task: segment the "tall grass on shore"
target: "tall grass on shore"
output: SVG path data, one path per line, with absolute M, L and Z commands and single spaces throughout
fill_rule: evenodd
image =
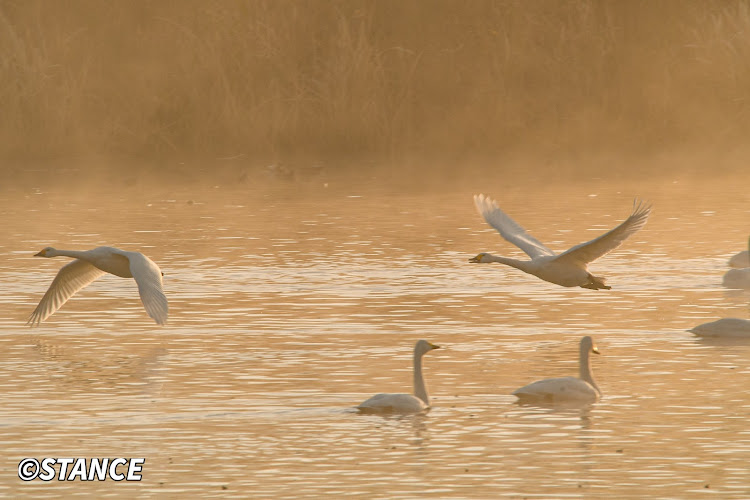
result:
M 730 144 L 750 137 L 750 5 L 749 1 L 605 0 L 429 0 L 178 0 L 113 2 L 86 0 L 59 1 L 0 1 L 0 159 L 62 158 L 90 154 L 127 158 L 244 156 L 266 160 L 291 156 L 392 158 L 464 158 L 526 148 L 564 153 L 604 148 L 648 150 L 690 144 Z

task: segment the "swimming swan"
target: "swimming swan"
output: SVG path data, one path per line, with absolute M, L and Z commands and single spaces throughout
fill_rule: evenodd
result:
M 600 354 L 591 337 L 585 336 L 580 340 L 579 363 L 579 377 L 569 377 L 553 378 L 537 381 L 516 390 L 512 394 L 517 396 L 520 402 L 545 402 L 549 403 L 571 401 L 595 401 L 601 396 L 601 392 L 593 377 L 589 356 L 590 352 Z
M 549 282 L 567 287 L 579 287 L 591 289 L 611 289 L 605 283 L 605 279 L 593 276 L 587 269 L 587 264 L 599 258 L 620 246 L 626 239 L 645 226 L 651 210 L 650 205 L 634 204 L 633 212 L 626 220 L 615 228 L 593 240 L 577 245 L 558 255 L 529 234 L 518 224 L 500 209 L 495 201 L 481 194 L 473 197 L 477 209 L 487 222 L 499 232 L 503 238 L 517 246 L 531 257 L 531 261 L 524 261 L 483 253 L 471 258 L 469 262 L 480 263 L 497 262 L 511 266 Z
M 397 393 L 384 393 L 378 394 L 361 403 L 357 408 L 364 413 L 411 413 L 420 412 L 430 407 L 430 402 L 422 373 L 422 356 L 432 350 L 441 348 L 440 347 L 425 340 L 419 340 L 414 347 L 413 361 L 414 365 L 414 395 Z
M 741 338 L 750 338 L 750 320 L 735 318 L 724 318 L 719 320 L 702 324 L 688 330 L 698 336 L 706 337 Z
M 748 240 L 748 250 L 741 251 L 730 258 L 728 265 L 733 268 L 745 268 L 750 267 L 750 237 Z
M 137 283 L 141 300 L 149 316 L 159 324 L 165 324 L 168 314 L 168 302 L 163 292 L 162 281 L 162 274 L 158 266 L 146 256 L 137 252 L 130 252 L 110 247 L 100 247 L 84 251 L 58 250 L 48 246 L 34 256 L 50 258 L 60 256 L 71 257 L 75 259 L 61 268 L 47 291 L 27 322 L 31 326 L 38 325 L 49 317 L 77 292 L 107 272 L 125 278 L 134 278 Z
M 729 269 L 724 275 L 722 279 L 722 285 L 725 287 L 735 289 L 746 289 L 750 290 L 750 267 L 740 269 Z

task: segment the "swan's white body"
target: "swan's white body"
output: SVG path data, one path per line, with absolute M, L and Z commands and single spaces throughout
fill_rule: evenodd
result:
M 728 263 L 729 266 L 733 268 L 745 268 L 750 267 L 750 253 L 747 249 L 731 257 Z
M 517 396 L 520 402 L 538 402 L 551 403 L 571 401 L 595 401 L 600 397 L 601 392 L 593 377 L 589 354 L 593 352 L 599 355 L 599 352 L 590 336 L 585 336 L 580 340 L 579 363 L 579 377 L 569 377 L 553 378 L 537 381 L 516 390 L 512 394 Z
M 641 229 L 646 223 L 651 211 L 650 206 L 639 203 L 628 218 L 615 228 L 593 240 L 575 246 L 560 254 L 556 254 L 528 233 L 517 223 L 500 209 L 495 201 L 481 194 L 473 197 L 477 209 L 487 222 L 500 233 L 503 238 L 517 246 L 532 259 L 525 261 L 483 253 L 472 258 L 469 262 L 480 263 L 497 262 L 511 266 L 549 282 L 567 287 L 580 287 L 592 289 L 610 289 L 603 278 L 593 276 L 587 269 L 588 264 L 620 246 L 627 238 Z
M 748 250 L 741 251 L 730 258 L 728 265 L 733 268 L 750 268 L 750 237 L 748 240 Z
M 728 288 L 737 289 L 750 289 L 750 267 L 746 268 L 740 269 L 731 269 L 724 274 L 722 281 L 722 285 Z
M 413 357 L 414 369 L 413 379 L 414 383 L 414 395 L 402 393 L 380 393 L 366 400 L 357 407 L 361 412 L 370 413 L 414 413 L 424 411 L 430 407 L 430 401 L 422 372 L 422 356 L 426 353 L 434 349 L 439 349 L 440 347 L 425 340 L 420 340 L 415 344 Z
M 750 320 L 735 318 L 724 318 L 719 320 L 699 325 L 689 330 L 696 335 L 703 337 L 743 338 L 750 338 Z
M 66 256 L 76 259 L 61 268 L 49 288 L 28 320 L 31 326 L 37 325 L 49 317 L 77 292 L 107 272 L 125 278 L 134 278 L 137 284 L 142 302 L 149 316 L 159 324 L 165 324 L 168 314 L 168 303 L 163 291 L 162 274 L 158 266 L 146 256 L 137 252 L 131 252 L 109 247 L 100 247 L 85 251 L 59 250 L 48 247 L 34 255 L 44 257 Z

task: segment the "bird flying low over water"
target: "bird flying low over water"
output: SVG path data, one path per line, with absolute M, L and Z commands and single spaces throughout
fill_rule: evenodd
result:
M 499 208 L 496 202 L 482 193 L 473 197 L 477 209 L 487 222 L 498 231 L 503 238 L 512 243 L 528 254 L 531 260 L 524 261 L 485 253 L 481 253 L 469 260 L 475 263 L 486 263 L 497 262 L 511 266 L 549 282 L 567 287 L 579 287 L 591 289 L 611 289 L 605 283 L 605 279 L 593 276 L 587 269 L 588 264 L 617 248 L 629 237 L 644 227 L 651 212 L 651 206 L 636 200 L 631 215 L 622 223 L 608 232 L 588 242 L 577 245 L 560 254 L 556 254 L 528 233 L 517 223 Z
M 34 256 L 47 257 L 67 256 L 76 259 L 61 268 L 47 291 L 27 322 L 31 326 L 37 325 L 49 317 L 77 292 L 91 283 L 104 274 L 108 273 L 125 278 L 134 278 L 138 287 L 141 300 L 148 315 L 161 325 L 166 322 L 168 314 L 168 303 L 163 291 L 162 274 L 159 267 L 146 256 L 138 252 L 131 252 L 105 246 L 85 251 L 60 250 L 50 247 L 45 248 Z

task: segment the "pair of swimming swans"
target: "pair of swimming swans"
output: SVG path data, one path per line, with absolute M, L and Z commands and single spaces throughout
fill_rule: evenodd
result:
M 737 318 L 723 318 L 718 320 L 702 324 L 688 330 L 698 336 L 705 338 L 746 339 L 750 339 L 750 320 Z M 730 258 L 728 265 L 732 268 L 724 275 L 722 284 L 728 288 L 745 289 L 750 289 L 750 237 L 748 240 L 748 250 L 741 251 Z
M 601 396 L 601 392 L 593 377 L 589 353 L 600 354 L 591 336 L 584 336 L 579 343 L 579 377 L 567 377 L 553 378 L 537 381 L 516 390 L 512 394 L 517 396 L 519 403 L 564 403 L 568 402 L 583 403 L 595 401 Z M 361 403 L 357 408 L 361 413 L 418 413 L 426 410 L 431 406 L 422 371 L 422 358 L 424 354 L 440 347 L 425 340 L 419 340 L 414 347 L 413 359 L 414 367 L 414 394 L 396 393 L 384 393 L 378 394 Z
M 731 269 L 724 274 L 722 281 L 722 285 L 728 288 L 739 289 L 750 289 L 750 237 L 748 243 L 748 250 L 743 251 L 731 257 L 728 263 Z

